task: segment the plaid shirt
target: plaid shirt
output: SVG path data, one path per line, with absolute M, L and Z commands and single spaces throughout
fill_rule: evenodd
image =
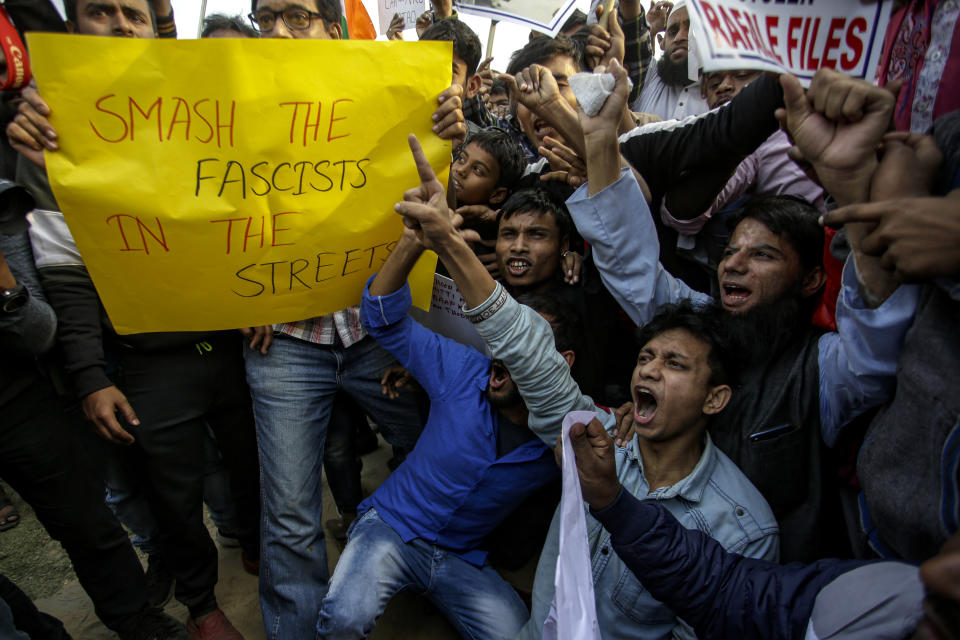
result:
M 625 48 L 624 63 L 628 71 L 629 78 L 634 83 L 627 104 L 634 104 L 643 85 L 650 62 L 653 57 L 653 45 L 649 27 L 647 23 L 644 10 L 641 5 L 639 15 L 634 19 L 625 21 L 621 20 L 621 26 L 625 36 Z
M 297 322 L 273 325 L 274 332 L 312 343 L 324 345 L 336 345 L 338 337 L 346 349 L 366 337 L 367 333 L 359 321 L 359 306 L 353 306 L 334 313 Z

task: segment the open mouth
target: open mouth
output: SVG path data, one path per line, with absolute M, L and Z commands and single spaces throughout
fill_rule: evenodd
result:
M 541 140 L 548 136 L 555 139 L 560 139 L 554 128 L 545 121 L 537 118 L 534 123 L 534 129 L 535 133 Z
M 532 262 L 526 258 L 518 257 L 511 257 L 506 261 L 507 273 L 513 277 L 521 277 L 529 271 L 532 267 Z
M 748 299 L 752 292 L 747 288 L 736 283 L 728 282 L 721 283 L 722 293 L 722 303 L 725 308 L 735 308 L 744 304 Z
M 490 376 L 488 384 L 489 388 L 494 391 L 498 390 L 504 386 L 509 379 L 509 373 L 500 361 L 492 361 Z
M 634 421 L 640 424 L 647 424 L 652 421 L 657 411 L 658 403 L 657 399 L 653 393 L 648 388 L 637 386 L 634 391 L 635 400 L 634 413 Z

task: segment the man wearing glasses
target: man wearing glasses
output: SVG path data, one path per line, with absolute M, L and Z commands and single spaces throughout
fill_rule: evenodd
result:
M 279 38 L 336 39 L 342 38 L 339 15 L 340 11 L 338 3 L 327 0 L 303 0 L 296 2 L 285 0 L 253 0 L 253 12 L 247 15 L 253 25 L 264 37 Z
M 381 394 L 380 380 L 384 371 L 397 362 L 366 333 L 359 320 L 359 307 L 352 307 L 327 315 L 286 324 L 243 329 L 251 341 L 246 360 L 247 377 L 253 397 L 261 464 L 263 506 L 260 602 L 268 639 L 314 638 L 320 604 L 327 590 L 329 574 L 321 513 L 322 501 L 321 467 L 325 437 L 334 396 L 339 390 L 348 393 L 370 414 L 389 443 L 411 451 L 422 426 L 415 396 L 409 391 L 392 400 Z M 250 20 L 263 37 L 280 38 L 341 39 L 340 8 L 338 0 L 253 0 Z M 462 87 L 454 85 L 440 95 L 432 129 L 445 139 L 462 138 L 467 133 L 461 108 Z

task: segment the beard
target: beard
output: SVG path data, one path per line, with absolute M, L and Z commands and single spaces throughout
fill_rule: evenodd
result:
M 690 83 L 688 76 L 688 67 L 686 57 L 681 63 L 676 63 L 672 62 L 667 54 L 664 54 L 659 60 L 657 64 L 658 73 L 662 81 L 669 86 L 682 87 Z
M 732 348 L 742 363 L 753 364 L 766 361 L 777 354 L 797 336 L 798 331 L 805 323 L 809 323 L 809 305 L 805 304 L 800 292 L 800 282 L 796 288 L 792 289 L 776 299 L 743 313 L 737 314 L 726 312 L 724 316 L 724 331 Z
M 493 407 L 499 410 L 508 409 L 515 407 L 523 403 L 522 397 L 516 384 L 509 378 L 509 374 L 501 361 L 495 360 L 491 365 L 491 375 L 498 378 L 503 377 L 508 377 L 507 382 L 497 390 L 493 390 L 490 385 L 489 380 L 486 390 L 485 395 L 487 399 Z
M 523 404 L 523 399 L 515 383 L 511 385 L 506 389 L 501 389 L 496 392 L 492 392 L 488 384 L 486 392 L 486 398 L 493 407 L 499 410 L 512 408 Z

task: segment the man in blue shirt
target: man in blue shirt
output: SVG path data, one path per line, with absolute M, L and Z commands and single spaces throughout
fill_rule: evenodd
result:
M 431 398 L 431 409 L 423 433 L 404 463 L 361 505 L 320 610 L 318 638 L 366 638 L 391 597 L 405 587 L 414 587 L 435 602 L 464 637 L 512 638 L 529 615 L 520 597 L 487 562 L 483 539 L 525 498 L 558 476 L 550 448 L 527 427 L 527 408 L 506 368 L 499 362 L 423 327 L 406 314 L 412 302 L 406 276 L 424 249 L 412 231 L 406 230 L 380 272 L 369 282 L 361 303 L 361 319 L 366 330 L 414 376 Z M 568 343 L 567 320 L 558 314 L 549 318 L 556 327 L 556 348 L 568 368 L 574 361 L 573 345 Z
M 683 305 L 658 316 L 644 329 L 643 344 L 630 382 L 641 434 L 626 447 L 616 449 L 617 476 L 632 494 L 660 502 L 688 527 L 705 532 L 727 548 L 752 557 L 777 559 L 777 522 L 760 493 L 706 435 L 707 424 L 725 409 L 732 392 L 728 382 L 729 361 L 713 315 Z M 582 394 L 567 365 L 551 346 L 550 325 L 537 313 L 513 299 L 500 284 L 495 282 L 454 227 L 437 181 L 414 140 L 410 140 L 423 182 L 421 189 L 408 191 L 404 202 L 396 205 L 408 225 L 442 258 L 470 308 L 464 310 L 495 356 L 508 368 L 528 411 L 527 425 L 546 441 L 555 442 L 564 416 L 571 411 L 592 411 L 607 429 L 615 427 L 613 415 Z M 653 598 L 640 582 L 611 551 L 608 533 L 590 516 L 587 522 L 598 621 L 604 639 L 692 637 L 692 633 L 670 609 Z M 538 639 L 553 596 L 554 575 L 559 553 L 560 518 L 555 516 L 541 557 L 534 586 L 532 615 L 519 637 Z

